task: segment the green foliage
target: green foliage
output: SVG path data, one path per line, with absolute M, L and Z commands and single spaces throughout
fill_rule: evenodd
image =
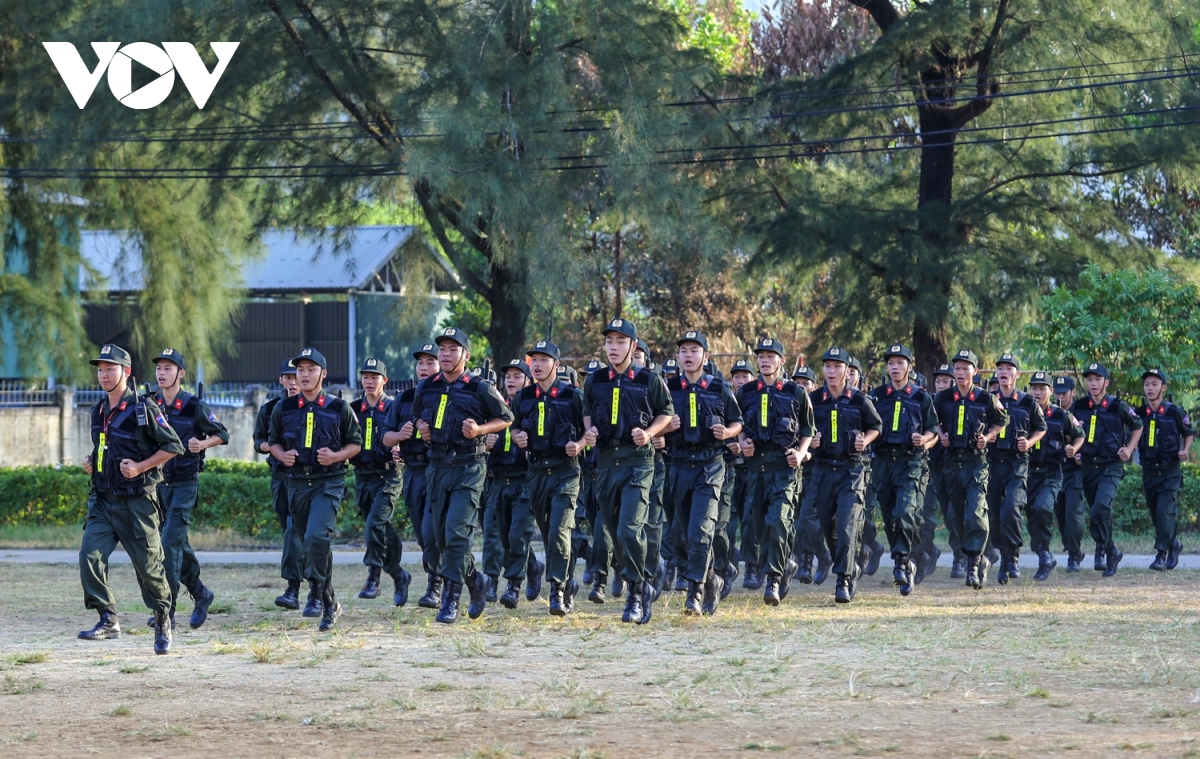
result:
M 1092 264 L 1082 269 L 1079 288 L 1060 287 L 1041 299 L 1042 319 L 1025 327 L 1025 343 L 1031 357 L 1047 368 L 1069 368 L 1077 373 L 1089 362 L 1104 362 L 1118 387 L 1139 394 L 1143 369 L 1159 368 L 1167 372 L 1179 402 L 1181 393 L 1195 394 L 1197 360 L 1200 356 L 1200 307 L 1197 288 L 1165 269 L 1123 269 L 1107 272 Z
M 1130 534 L 1153 535 L 1154 530 L 1145 501 L 1142 482 L 1141 468 L 1134 465 L 1126 466 L 1124 477 L 1119 485 L 1113 513 L 1114 530 Z M 1177 522 L 1179 533 L 1200 531 L 1200 464 L 1183 464 L 1183 483 L 1178 496 L 1178 511 Z
M 443 328 L 456 327 L 466 331 L 471 339 L 471 347 L 472 363 L 478 363 L 491 353 L 491 347 L 486 335 L 486 331 L 491 319 L 491 307 L 483 297 L 472 291 L 463 290 L 452 294 L 449 304 L 449 314 L 438 327 Z M 509 357 L 493 357 L 500 361 L 507 361 Z
M 273 510 L 270 471 L 265 463 L 209 459 L 199 481 L 198 501 L 191 523 L 198 527 L 230 530 L 246 536 L 280 537 L 280 529 Z M 55 526 L 82 525 L 86 517 L 91 478 L 79 467 L 22 467 L 0 470 L 0 525 L 34 525 Z M 353 473 L 346 477 L 346 496 L 339 511 L 336 539 L 341 541 L 361 539 L 362 521 L 355 503 Z M 398 503 L 393 522 L 403 535 L 411 531 L 405 507 Z

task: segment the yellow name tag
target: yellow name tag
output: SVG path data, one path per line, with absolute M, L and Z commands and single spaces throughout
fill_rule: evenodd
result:
M 957 435 L 961 436 L 964 434 L 965 412 L 965 405 L 960 405 L 958 409 L 957 426 Z
M 1097 415 L 1093 414 L 1090 419 L 1089 426 L 1088 439 L 1087 443 L 1094 443 L 1096 424 Z
M 505 438 L 503 451 L 510 452 L 512 443 L 511 432 L 511 428 L 505 428 Z
M 306 416 L 306 427 L 304 448 L 311 448 L 312 444 L 315 414 L 313 412 L 309 412 Z
M 838 412 L 836 408 L 831 411 L 831 443 L 838 443 Z
M 689 394 L 689 415 L 690 425 L 693 429 L 698 426 L 697 421 L 697 406 L 696 395 L 694 392 Z
M 99 442 L 97 452 L 96 472 L 103 472 L 103 465 L 106 454 L 107 438 L 106 433 L 101 432 L 99 436 Z
M 611 415 L 610 424 L 616 427 L 619 417 L 620 390 L 619 386 L 613 388 L 612 392 L 611 411 Z
M 435 429 L 441 429 L 444 421 L 444 414 L 448 399 L 448 394 L 443 394 L 440 398 L 438 410 L 437 411 L 434 425 Z
M 760 426 L 764 429 L 766 429 L 769 423 L 768 414 L 769 403 L 768 394 L 765 390 L 761 395 L 760 410 L 760 416 L 761 422 Z
M 1148 447 L 1155 447 L 1156 435 L 1156 420 L 1151 420 L 1149 424 L 1148 441 Z
M 373 428 L 373 417 L 369 415 L 366 422 L 365 443 L 365 450 L 372 450 Z
M 894 412 L 893 416 L 892 429 L 893 432 L 898 431 L 901 415 L 901 402 L 896 402 L 894 408 Z
M 538 405 L 538 412 L 537 433 L 540 438 L 545 436 L 544 426 L 545 418 L 545 401 L 541 401 Z

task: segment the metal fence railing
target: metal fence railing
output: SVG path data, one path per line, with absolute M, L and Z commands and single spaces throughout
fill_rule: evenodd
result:
M 55 406 L 58 402 L 58 390 L 38 383 L 19 380 L 0 380 L 0 407 Z M 246 405 L 255 388 L 266 388 L 268 398 L 279 396 L 281 389 L 277 383 L 215 383 L 205 385 L 204 401 L 212 408 L 239 408 Z M 75 387 L 74 403 L 77 408 L 91 406 L 105 397 L 105 392 L 95 385 Z M 417 384 L 415 379 L 389 381 L 386 389 L 389 394 L 397 395 Z M 342 385 L 332 385 L 327 388 L 332 393 L 341 392 L 344 398 L 349 400 L 361 393 L 361 388 L 352 388 Z M 139 393 L 145 393 L 145 382 L 139 379 L 138 386 Z M 196 387 L 186 387 L 187 391 L 195 393 Z M 158 390 L 152 382 L 151 391 Z
M 52 406 L 57 404 L 57 390 L 35 383 L 27 383 L 22 380 L 0 380 L 0 407 L 25 406 Z

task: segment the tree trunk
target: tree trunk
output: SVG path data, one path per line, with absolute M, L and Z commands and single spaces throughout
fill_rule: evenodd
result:
M 486 335 L 490 344 L 494 362 L 498 365 L 505 363 L 514 358 L 523 358 L 526 348 L 526 331 L 532 308 L 532 295 L 529 289 L 528 264 L 523 257 L 517 256 L 515 261 L 493 262 L 490 267 L 491 315 Z
M 922 140 L 918 203 L 918 228 L 923 245 L 927 250 L 943 248 L 952 243 L 950 221 L 954 173 L 956 133 L 947 131 L 951 126 L 948 119 L 929 108 L 919 108 L 920 125 L 923 135 Z M 930 377 L 939 364 L 945 363 L 948 355 L 947 328 L 948 309 L 953 273 L 940 267 L 933 281 L 924 283 L 926 299 L 929 287 L 934 290 L 936 313 L 916 316 L 913 327 L 913 349 L 917 370 Z

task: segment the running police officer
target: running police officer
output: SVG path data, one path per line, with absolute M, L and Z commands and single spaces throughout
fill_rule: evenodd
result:
M 921 548 L 919 541 L 921 518 L 928 478 L 925 450 L 937 441 L 937 420 L 931 396 L 909 379 L 914 357 L 907 347 L 894 343 L 884 354 L 890 383 L 874 390 L 870 396 L 884 425 L 876 445 L 872 476 L 894 563 L 893 581 L 904 597 L 911 593 L 916 582 L 917 567 L 914 558 L 919 557 Z
M 327 367 L 326 358 L 315 348 L 304 348 L 294 360 L 300 393 L 279 402 L 272 411 L 268 440 L 272 455 L 281 463 L 288 478 L 288 497 L 290 514 L 298 534 L 302 534 L 305 553 L 305 577 L 315 586 L 323 608 L 319 628 L 323 632 L 332 628 L 341 611 L 332 586 L 332 536 L 336 527 L 337 513 L 344 496 L 346 463 L 360 452 L 362 445 L 361 431 L 349 406 L 340 399 L 326 394 L 323 386 Z
M 1039 557 L 1039 568 L 1033 579 L 1040 581 L 1047 580 L 1057 563 L 1050 549 L 1055 517 L 1055 507 L 1063 482 L 1062 467 L 1067 458 L 1067 446 L 1076 449 L 1083 443 L 1083 434 L 1070 412 L 1051 403 L 1052 394 L 1051 379 L 1047 373 L 1038 371 L 1033 374 L 1030 381 L 1030 395 L 1034 398 L 1043 414 L 1046 428 L 1044 436 L 1033 445 L 1029 452 L 1028 497 L 1027 523 L 1032 547 Z
M 1022 526 L 1026 504 L 1030 451 L 1045 434 L 1046 424 L 1040 405 L 1030 396 L 1015 388 L 1020 372 L 1018 360 L 1012 353 L 1004 353 L 997 359 L 995 376 L 999 384 L 994 393 L 1008 414 L 1010 422 L 993 438 L 989 437 L 988 460 L 989 464 L 988 499 L 990 542 L 998 548 L 1001 562 L 997 575 L 997 581 L 1004 585 L 1010 579 L 1019 579 L 1019 554 L 1022 543 Z
M 91 476 L 91 490 L 79 558 L 79 566 L 86 607 L 98 611 L 100 621 L 91 629 L 78 633 L 83 640 L 103 640 L 120 636 L 115 597 L 108 583 L 109 557 L 119 543 L 126 551 L 134 567 L 145 604 L 154 612 L 154 651 L 159 655 L 168 653 L 172 639 L 169 613 L 173 598 L 163 566 L 155 485 L 162 480 L 159 467 L 184 452 L 181 442 L 157 407 L 130 388 L 131 360 L 129 354 L 117 345 L 105 344 L 90 363 L 97 368 L 97 382 L 107 395 L 91 408 L 92 453 L 84 460 L 83 468 Z
M 646 368 L 632 363 L 637 336 L 635 324 L 626 319 L 614 318 L 604 328 L 604 349 L 610 365 L 588 376 L 584 386 L 585 444 L 599 448 L 595 486 L 599 515 L 609 535 L 615 535 L 622 553 L 621 578 L 630 585 L 622 618 L 627 623 L 645 624 L 651 620 L 654 592 L 651 582 L 659 556 L 648 554 L 648 517 L 655 470 L 655 457 L 651 440 L 662 432 L 674 412 L 669 393 L 661 379 Z M 593 561 L 597 577 L 603 577 L 599 570 L 609 566 L 609 554 Z M 594 554 L 602 550 L 598 539 Z
M 747 463 L 743 518 L 752 521 L 753 553 L 745 552 L 747 582 L 761 570 L 764 574 L 764 603 L 775 607 L 786 596 L 798 565 L 791 557 L 794 539 L 792 529 L 801 486 L 797 470 L 806 456 L 813 433 L 813 413 L 809 394 L 800 386 L 782 377 L 784 348 L 778 338 L 761 339 L 755 349 L 759 370 L 759 378 L 742 386 L 737 396 L 743 415 L 743 429 L 739 439 L 741 452 Z
M 1077 459 L 1078 448 L 1064 450 L 1066 456 L 1063 466 L 1063 485 L 1055 505 L 1055 515 L 1067 560 L 1066 573 L 1079 573 L 1084 556 L 1082 545 L 1083 537 L 1087 530 L 1087 507 L 1083 495 L 1082 468 Z M 1054 378 L 1054 392 L 1058 407 L 1071 414 L 1075 399 L 1075 380 L 1067 375 Z
M 670 485 L 668 491 L 674 503 L 674 532 L 679 535 L 687 565 L 682 574 L 688 584 L 683 613 L 690 615 L 715 614 L 724 584 L 725 565 L 714 570 L 713 561 L 714 534 L 725 532 L 729 519 L 729 513 L 720 514 L 720 494 L 725 480 L 725 466 L 722 456 L 724 441 L 737 437 L 742 427 L 742 413 L 728 384 L 703 370 L 709 356 L 707 338 L 699 331 L 687 331 L 677 342 L 681 376 L 672 378 L 667 383 L 676 412 L 667 425 Z
M 159 391 L 153 398 L 184 446 L 184 453 L 166 462 L 163 467 L 163 482 L 158 485 L 159 502 L 164 516 L 162 531 L 164 558 L 163 564 L 172 593 L 172 626 L 181 583 L 193 599 L 194 605 L 189 624 L 192 629 L 198 629 L 206 620 L 215 594 L 200 581 L 200 566 L 188 539 L 188 528 L 197 500 L 199 473 L 203 470 L 205 453 L 211 447 L 228 444 L 229 432 L 216 418 L 202 398 L 183 391 L 180 384 L 186 373 L 186 360 L 180 352 L 167 347 L 154 361 L 156 378 Z
M 486 471 L 484 460 L 486 435 L 507 430 L 513 419 L 512 411 L 490 382 L 472 376 L 465 371 L 470 354 L 470 337 L 458 328 L 448 328 L 433 341 L 437 344 L 440 372 L 418 384 L 412 411 L 420 434 L 430 447 L 430 462 L 427 474 L 427 496 L 434 535 L 441 553 L 440 574 L 445 582 L 437 621 L 448 625 L 457 621 L 462 590 L 465 584 L 471 594 L 468 615 L 473 620 L 484 612 L 490 583 L 485 573 L 477 570 L 471 548 L 471 537 L 478 518 Z
M 366 358 L 359 372 L 364 394 L 352 402 L 351 408 L 362 431 L 362 451 L 349 462 L 355 467 L 356 500 L 359 512 L 363 519 L 365 548 L 363 563 L 368 569 L 368 577 L 358 597 L 362 599 L 373 599 L 379 597 L 381 572 L 385 572 L 392 578 L 394 587 L 393 604 L 402 607 L 407 601 L 412 576 L 401 567 L 402 541 L 392 522 L 395 506 L 402 493 L 402 480 L 392 447 L 385 443 L 386 422 L 396 398 L 386 393 L 387 371 L 382 360 L 375 358 Z
M 536 384 L 522 389 L 514 406 L 514 441 L 528 453 L 527 504 L 544 537 L 546 556 L 546 575 L 550 581 L 549 613 L 554 616 L 566 616 L 572 609 L 579 586 L 573 575 L 576 561 L 572 538 L 579 495 L 580 468 L 578 459 L 585 449 L 583 394 L 573 384 L 558 377 L 560 354 L 558 346 L 547 340 L 538 340 L 529 351 L 531 371 Z
M 383 442 L 386 447 L 399 446 L 400 455 L 404 464 L 402 490 L 405 505 L 414 534 L 422 553 L 422 566 L 427 575 L 427 590 L 418 601 L 420 608 L 437 609 L 441 606 L 442 578 L 437 574 L 440 563 L 440 553 L 434 536 L 432 520 L 429 516 L 426 494 L 426 474 L 429 457 L 429 449 L 416 426 L 412 414 L 416 386 L 402 392 L 398 399 L 391 404 L 384 428 Z M 438 372 L 437 347 L 432 343 L 426 343 L 412 354 L 415 361 L 415 374 L 419 383 Z
M 811 448 L 815 460 L 810 491 L 804 496 L 816 518 L 820 532 L 833 556 L 833 571 L 838 577 L 835 599 L 836 603 L 849 603 L 854 599 L 860 569 L 855 562 L 863 530 L 867 459 L 867 449 L 882 431 L 882 422 L 869 396 L 849 384 L 847 354 L 844 349 L 833 347 L 822 356 L 825 385 L 811 393 L 815 428 Z
M 927 465 L 929 475 L 925 493 L 921 524 L 921 557 L 918 561 L 917 575 L 914 579 L 918 584 L 927 576 L 935 573 L 941 550 L 934 541 L 939 515 L 947 528 L 953 560 L 951 578 L 962 579 L 965 575 L 965 558 L 961 551 L 961 536 L 946 520 L 947 499 L 943 476 L 943 461 L 946 450 L 936 441 L 928 450 Z M 931 399 L 954 383 L 953 372 L 949 364 L 940 364 L 934 372 L 934 388 L 930 394 Z
M 1183 546 L 1177 536 L 1177 496 L 1182 484 L 1181 462 L 1187 460 L 1194 435 L 1193 427 L 1185 410 L 1165 399 L 1167 380 L 1166 374 L 1158 369 L 1150 369 L 1142 373 L 1144 401 L 1137 411 L 1138 417 L 1143 420 L 1145 432 L 1139 440 L 1139 458 L 1142 468 L 1143 488 L 1151 520 L 1154 525 L 1156 556 L 1148 568 L 1158 571 L 1175 569 Z
M 955 354 L 952 362 L 955 385 L 938 393 L 934 401 L 939 420 L 941 445 L 945 448 L 943 463 L 943 475 L 948 501 L 946 519 L 949 529 L 958 531 L 966 561 L 966 584 L 980 590 L 986 582 L 990 561 L 982 554 L 988 542 L 989 528 L 987 499 L 988 475 L 986 452 L 989 437 L 995 437 L 1008 422 L 1008 416 L 997 397 L 972 384 L 978 359 L 974 352 L 964 349 Z
M 287 495 L 287 479 L 280 464 L 271 454 L 268 440 L 270 419 L 274 408 L 282 398 L 294 396 L 299 393 L 294 365 L 290 359 L 280 367 L 279 380 L 281 394 L 266 401 L 258 410 L 253 433 L 253 442 L 256 453 L 267 454 L 267 461 L 271 475 L 271 488 L 273 508 L 281 527 L 283 542 L 280 569 L 282 578 L 287 581 L 287 590 L 274 600 L 277 607 L 293 610 L 299 609 L 299 588 L 302 580 L 305 560 L 302 545 L 290 517 Z M 320 616 L 320 601 L 314 585 L 310 583 L 310 590 L 304 615 L 312 617 Z
M 1090 363 L 1083 373 L 1089 396 L 1075 401 L 1071 411 L 1080 422 L 1085 434 L 1084 446 L 1075 454 L 1082 465 L 1082 478 L 1085 497 L 1091 505 L 1089 525 L 1090 534 L 1096 544 L 1094 570 L 1103 572 L 1103 577 L 1112 577 L 1117 571 L 1124 553 L 1113 543 L 1112 512 L 1119 483 L 1124 475 L 1124 463 L 1131 459 L 1143 433 L 1143 424 L 1128 404 L 1106 393 L 1111 378 L 1106 367 L 1099 363 Z
M 724 574 L 724 585 L 721 595 L 722 599 L 732 592 L 733 585 L 739 574 L 739 562 L 750 533 L 750 521 L 743 512 L 746 475 L 746 460 L 741 454 L 740 443 L 736 438 L 726 441 L 724 456 L 726 465 L 726 476 L 721 493 L 723 510 L 728 508 L 730 515 L 730 522 L 727 528 L 724 547 L 719 534 L 714 541 L 714 565 L 720 568 L 723 557 L 727 564 Z M 733 362 L 729 375 L 731 388 L 736 396 L 741 387 L 754 379 L 754 372 L 747 359 L 738 359 Z

